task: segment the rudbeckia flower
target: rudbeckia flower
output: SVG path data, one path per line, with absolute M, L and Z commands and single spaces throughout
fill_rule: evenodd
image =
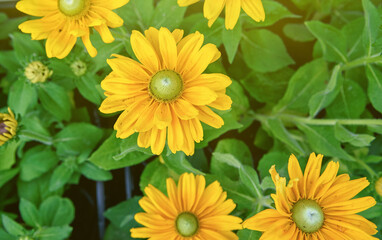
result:
M 145 31 L 145 36 L 137 31 L 132 31 L 131 40 L 132 48 L 139 62 L 120 55 L 112 55 L 116 57 L 107 61 L 113 71 L 100 83 L 107 97 L 100 106 L 100 111 L 104 113 L 111 113 L 123 111 L 114 125 L 118 138 L 126 138 L 139 131 L 138 146 L 146 148 L 151 147 L 152 152 L 159 155 L 163 151 L 167 138 L 167 144 L 172 152 L 182 151 L 189 155 L 194 153 L 195 142 L 200 142 L 203 138 L 203 130 L 201 121 L 215 128 L 220 128 L 224 123 L 223 119 L 209 108 L 223 110 L 230 109 L 232 101 L 225 93 L 226 89 L 231 83 L 230 78 L 225 75 L 217 73 L 205 74 L 203 73 L 209 64 L 215 61 L 220 57 L 220 52 L 214 44 L 207 44 L 202 47 L 204 36 L 198 32 L 189 35 L 182 39 L 183 31 L 178 29 L 171 32 L 165 28 L 159 29 L 151 28 Z
M 241 219 L 235 216 L 229 215 L 236 206 L 233 201 L 227 198 L 227 194 L 222 189 L 217 180 L 205 188 L 205 178 L 200 175 L 195 176 L 191 173 L 185 173 L 181 175 L 177 187 L 173 179 L 167 178 L 167 197 L 160 191 L 151 185 L 145 188 L 146 195 L 138 202 L 145 212 L 136 214 L 134 219 L 145 227 L 131 229 L 131 236 L 134 238 L 195 240 L 210 240 L 214 239 L 225 240 L 235 240 L 239 238 L 231 230 L 241 229 Z
M 43 18 L 27 21 L 19 25 L 20 30 L 25 33 L 31 33 L 32 40 L 38 40 L 47 39 L 45 47 L 48 58 L 55 57 L 61 59 L 67 56 L 76 43 L 78 37 L 80 36 L 89 54 L 93 57 L 97 55 L 97 51 L 93 46 L 90 40 L 90 28 L 93 27 L 101 36 L 102 40 L 106 43 L 112 43 L 114 39 L 108 27 L 115 28 L 123 25 L 123 20 L 115 13 L 111 10 L 121 7 L 130 1 L 128 0 L 114 0 L 110 1 L 98 0 L 45 0 L 41 1 L 35 0 L 21 0 L 16 4 L 16 8 L 20 11 L 33 16 L 41 17 Z
M 243 223 L 243 227 L 264 232 L 260 240 L 272 240 L 276 239 L 283 240 L 324 240 L 355 239 L 363 239 L 378 240 L 370 235 L 377 234 L 376 225 L 361 216 L 356 214 L 375 205 L 376 201 L 371 196 L 351 199 L 370 184 L 366 178 L 351 180 L 348 174 L 337 175 L 339 163 L 330 161 L 321 175 L 322 154 L 317 156 L 312 152 L 309 159 L 303 175 L 298 161 L 293 154 L 289 160 L 288 169 L 290 180 L 286 186 L 286 178 L 279 176 L 273 165 L 269 170 L 276 188 L 276 194 L 271 195 L 275 203 L 276 209 L 267 209 L 248 219 Z
M 263 6 L 261 0 L 205 0 L 204 5 L 204 17 L 208 19 L 208 26 L 211 27 L 223 10 L 225 6 L 225 27 L 230 30 L 234 28 L 237 22 L 242 8 L 247 14 L 249 16 L 257 22 L 265 20 L 265 14 Z M 178 0 L 178 5 L 182 7 L 188 6 L 197 2 L 200 0 Z
M 13 113 L 9 107 L 8 110 L 8 114 L 6 113 L 0 113 L 0 146 L 1 146 L 6 142 L 14 137 L 16 133 L 16 129 L 18 124 Z

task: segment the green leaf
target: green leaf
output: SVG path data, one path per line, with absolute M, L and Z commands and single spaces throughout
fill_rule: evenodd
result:
M 63 189 L 58 190 L 60 191 L 52 191 L 54 192 L 49 191 L 49 187 L 51 175 L 51 173 L 46 173 L 40 177 L 31 181 L 26 182 L 21 180 L 21 178 L 17 183 L 17 188 L 18 194 L 20 198 L 23 198 L 31 202 L 36 206 L 39 206 L 42 201 L 48 197 L 52 195 L 58 194 L 62 194 L 63 190 Z
M 318 59 L 313 61 L 306 64 L 298 69 L 292 77 L 289 82 L 288 87 L 284 96 L 274 108 L 274 112 L 281 112 L 286 109 L 297 110 L 303 113 L 307 113 L 309 109 L 307 103 L 313 94 L 314 94 L 319 90 L 325 88 L 325 81 L 329 78 L 328 73 L 327 66 L 326 62 L 322 59 Z
M 37 104 L 38 98 L 37 92 L 34 86 L 33 85 L 22 78 L 18 80 L 11 86 L 8 98 L 8 104 L 9 106 L 15 114 L 19 114 L 23 116 Z
M 181 174 L 185 172 L 188 172 L 200 175 L 205 175 L 204 173 L 197 169 L 192 166 L 190 162 L 186 159 L 186 155 L 182 152 L 176 152 L 175 154 L 171 154 L 168 156 L 163 155 L 164 162 L 167 167 L 175 172 L 180 175 Z
M 277 101 L 281 99 L 288 85 L 288 81 L 294 72 L 291 68 L 284 68 L 278 71 L 269 73 L 259 73 L 253 72 L 246 78 L 241 79 L 241 82 L 252 97 L 256 99 L 257 101 L 265 103 L 277 103 Z
M 6 74 L 13 74 L 15 73 L 21 68 L 20 63 L 17 59 L 14 51 L 6 51 L 2 50 L 4 51 L 0 51 L 0 64 L 8 73 Z
M 235 57 L 241 38 L 242 33 L 242 29 L 241 22 L 239 21 L 233 30 L 228 30 L 224 28 L 223 27 L 222 34 L 222 40 L 227 53 L 229 63 L 232 63 Z
M 93 103 L 97 105 L 97 106 L 101 104 L 101 102 L 103 99 L 103 92 L 99 92 L 99 84 L 100 84 L 97 77 L 89 74 L 85 74 L 87 75 L 82 76 L 79 78 L 74 80 L 75 84 L 82 96 Z
M 160 1 L 159 1 L 152 16 L 151 22 L 151 26 L 155 27 L 156 28 L 165 27 L 169 29 L 173 29 L 177 28 L 180 24 L 184 16 L 185 12 L 187 8 L 182 8 L 178 6 L 177 1 L 178 0 L 162 0 Z
M 154 10 L 154 1 L 152 0 L 147 0 L 143 1 L 139 0 L 132 0 L 128 3 L 120 8 L 114 10 L 124 21 L 125 26 L 130 30 L 135 29 L 139 29 L 143 31 L 150 27 L 150 19 L 152 18 Z
M 232 167 L 221 161 L 215 154 L 219 153 L 220 154 L 229 154 L 239 161 L 243 164 L 253 166 L 253 161 L 250 150 L 246 144 L 242 141 L 235 139 L 224 139 L 218 142 L 211 159 L 211 167 L 210 171 L 214 174 L 224 174 L 233 180 L 239 180 L 239 173 L 236 171 L 232 171 Z
M 14 140 L 10 140 L 0 147 L 0 171 L 3 170 L 7 170 L 9 169 L 15 164 L 16 160 L 15 156 L 16 150 L 20 143 Z
M 22 118 L 22 119 L 20 123 L 23 127 L 17 134 L 18 137 L 25 141 L 31 141 L 31 140 L 40 142 L 46 145 L 52 145 L 53 143 L 53 139 L 50 134 L 50 132 L 49 132 L 41 121 L 37 116 L 32 116 L 27 118 L 28 119 Z
M 370 0 L 362 0 L 362 4 L 364 9 L 365 20 L 365 24 L 363 33 L 362 35 L 363 45 L 366 51 L 367 56 L 371 56 L 373 53 L 373 46 L 376 41 L 380 31 L 380 27 L 382 23 L 381 17 L 377 9 L 372 3 Z
M 42 145 L 39 145 L 35 147 L 28 150 L 23 157 L 20 163 L 21 171 L 20 178 L 25 181 L 29 181 L 41 176 L 41 175 L 45 173 L 51 169 L 57 164 L 59 160 L 55 152 L 48 148 Z
M 0 173 L 0 188 L 10 180 L 14 177 L 16 176 L 19 171 L 19 168 L 13 168 L 15 169 L 1 170 Z
M 62 164 L 60 165 L 54 169 L 50 182 L 49 190 L 52 191 L 58 190 L 58 189 L 62 187 L 67 183 L 68 183 L 74 172 L 74 169 L 66 165 L 68 164 Z
M 3 214 L 2 215 L 2 223 L 4 227 L 5 230 L 9 233 L 15 236 L 22 236 L 24 235 L 26 230 L 19 224 L 7 216 Z
M 21 197 L 19 207 L 22 218 L 26 224 L 36 228 L 41 226 L 41 221 L 39 212 L 34 204 L 22 198 Z
M 350 131 L 341 125 L 337 123 L 334 128 L 335 136 L 339 141 L 343 142 L 347 142 L 354 146 L 359 147 L 371 146 L 370 145 L 370 144 L 375 138 L 376 137 L 366 134 L 357 134 Z
M 27 17 L 19 17 L 17 18 L 8 19 L 5 21 L 1 21 L 0 26 L 1 31 L 0 34 L 0 39 L 4 39 L 8 38 L 10 33 L 18 31 L 18 25 L 27 20 Z M 5 15 L 4 13 L 3 17 Z
M 25 34 L 18 32 L 16 32 L 11 35 L 12 43 L 14 49 L 19 62 L 29 62 L 32 56 L 45 56 L 45 51 L 40 41 L 37 41 L 31 40 L 31 36 L 29 34 Z
M 248 189 L 252 194 L 252 196 L 257 196 L 255 197 L 261 198 L 263 195 L 262 190 L 257 173 L 252 167 L 246 165 L 242 165 L 239 169 L 240 178 L 241 180 Z
M 341 70 L 341 65 L 336 65 L 333 70 L 329 82 L 324 90 L 318 92 L 311 97 L 309 101 L 310 116 L 314 118 L 321 110 L 325 108 L 329 105 L 331 104 L 338 94 L 342 85 L 343 77 L 342 79 Z
M 112 179 L 112 174 L 108 171 L 102 169 L 90 162 L 84 162 L 84 163 L 80 165 L 80 171 L 83 175 L 89 179 L 96 181 L 107 181 Z
M 315 39 L 314 37 L 307 28 L 304 24 L 296 23 L 289 23 L 285 25 L 283 29 L 284 34 L 291 39 L 298 42 L 307 42 L 311 41 Z
M 334 101 L 326 109 L 329 118 L 358 118 L 365 111 L 366 103 L 367 99 L 363 90 L 356 82 L 346 79 L 345 79 L 338 95 Z
M 207 146 L 209 142 L 217 138 L 228 131 L 241 128 L 243 125 L 238 122 L 237 123 L 236 117 L 231 113 L 233 112 L 226 112 L 219 114 L 222 118 L 224 120 L 224 124 L 221 128 L 217 129 L 214 128 L 205 124 L 201 124 L 203 125 L 204 139 L 200 143 L 196 143 L 196 148 L 198 149 L 203 148 Z
M 239 238 L 239 240 L 258 240 L 262 236 L 262 232 L 247 229 L 243 229 L 238 231 L 237 234 Z
M 265 122 L 263 122 L 264 126 L 269 128 L 268 129 L 274 136 L 276 138 L 288 146 L 293 152 L 299 154 L 297 155 L 302 155 L 306 154 L 304 150 L 294 137 L 285 127 L 282 121 L 278 118 L 270 118 Z
M 265 21 L 256 22 L 248 16 L 245 17 L 246 22 L 252 27 L 263 27 L 270 26 L 279 21 L 280 20 L 287 18 L 299 18 L 300 16 L 294 14 L 289 11 L 284 5 L 280 3 L 275 1 L 264 0 L 262 1 L 265 13 Z
M 222 18 L 218 18 L 215 22 L 212 28 L 208 27 L 208 20 L 204 18 L 201 18 L 198 22 L 194 22 L 190 31 L 192 33 L 198 31 L 202 34 L 204 35 L 204 43 L 212 43 L 216 45 L 218 48 L 222 43 L 222 34 L 225 28 L 224 25 L 224 21 Z
M 369 64 L 366 67 L 366 73 L 368 80 L 368 85 L 367 92 L 370 100 L 374 108 L 380 112 L 382 112 L 382 72 L 380 71 L 375 67 Z
M 72 123 L 67 126 L 57 134 L 54 138 L 54 145 L 57 149 L 57 153 L 64 156 L 69 155 L 78 155 L 84 152 L 90 152 L 98 143 L 101 139 L 103 135 L 103 130 L 91 124 L 87 123 Z
M 39 240 L 60 240 L 67 239 L 70 235 L 72 231 L 72 227 L 68 226 L 61 226 L 57 227 L 40 228 L 35 234 L 36 238 L 37 236 Z
M 109 170 L 121 168 L 134 165 L 144 161 L 152 156 L 151 152 L 149 150 L 143 149 L 137 146 L 137 133 L 125 139 L 120 139 L 115 136 L 116 132 L 113 132 L 108 139 L 107 138 L 99 148 L 90 156 L 89 161 L 93 163 L 102 169 Z
M 334 129 L 330 126 L 311 126 L 299 123 L 297 125 L 299 129 L 305 133 L 311 148 L 317 153 L 322 154 L 326 156 L 337 157 L 344 160 L 351 161 L 355 161 L 355 159 L 345 151 L 341 147 L 340 142 L 335 138 Z
M 40 205 L 39 212 L 41 216 L 42 226 L 61 226 L 68 225 L 74 220 L 75 212 L 74 205 L 69 199 L 56 196 L 53 196 L 48 198 Z
M 330 25 L 317 21 L 311 21 L 305 23 L 310 32 L 317 38 L 321 46 L 324 56 L 327 61 L 337 62 L 341 62 L 346 63 L 347 61 L 346 50 L 347 46 L 346 43 L 346 39 L 341 31 Z
M 278 173 L 282 176 L 287 176 L 287 170 L 289 155 L 285 153 L 281 152 L 273 151 L 262 156 L 260 160 L 257 168 L 259 172 L 261 177 L 264 178 L 267 176 L 270 176 L 269 170 L 274 164 L 276 168 Z
M 44 109 L 45 109 L 59 120 L 64 120 L 68 121 L 71 117 L 71 111 L 70 100 L 64 88 L 52 82 L 46 82 L 39 85 L 38 92 L 39 98 Z
M 346 24 L 341 30 L 346 38 L 347 42 L 348 51 L 347 54 L 349 59 L 355 59 L 364 56 L 364 53 L 365 49 L 362 43 L 362 38 L 364 27 L 364 20 L 363 18 L 359 18 Z
M 122 202 L 117 205 L 110 208 L 106 210 L 104 214 L 106 218 L 110 220 L 114 225 L 120 228 L 127 228 L 129 229 L 138 225 L 135 221 L 134 218 L 135 214 L 142 211 L 142 209 L 138 203 L 141 198 L 136 196 L 126 201 Z
M 260 30 L 253 30 L 243 35 L 243 40 L 241 43 L 241 48 L 243 55 L 245 61 L 248 67 L 257 72 L 263 73 L 266 72 L 273 72 L 281 69 L 291 64 L 295 63 L 293 59 L 289 56 L 282 40 L 280 37 L 268 30 L 262 29 Z
M 148 184 L 150 184 L 162 191 L 165 192 L 166 188 L 166 178 L 170 176 L 169 175 L 168 168 L 158 160 L 155 160 L 146 165 L 140 177 L 140 180 L 139 185 L 142 192 L 144 192 L 144 188 L 148 186 Z
M 14 236 L 9 234 L 2 229 L 0 227 L 0 239 L 3 240 L 18 240 L 18 238 Z

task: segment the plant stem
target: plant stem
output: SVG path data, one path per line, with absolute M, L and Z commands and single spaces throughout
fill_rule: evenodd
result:
M 344 65 L 341 70 L 347 70 L 356 67 L 364 65 L 370 63 L 374 63 L 381 62 L 382 64 L 382 57 L 380 53 L 369 57 L 368 56 L 360 58 L 357 59 Z
M 377 175 L 375 171 L 367 164 L 363 161 L 357 158 L 355 158 L 357 163 L 363 167 L 369 174 L 372 177 L 377 177 Z

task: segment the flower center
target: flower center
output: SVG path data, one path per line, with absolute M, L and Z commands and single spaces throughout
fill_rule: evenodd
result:
M 324 222 L 324 214 L 321 207 L 319 205 L 316 201 L 307 199 L 302 199 L 295 203 L 292 210 L 292 218 L 295 223 L 300 230 L 306 233 L 312 233 L 318 231 L 322 226 Z
M 8 133 L 10 132 L 6 129 L 7 125 L 2 121 L 0 121 L 0 135 L 3 135 L 4 133 Z
M 59 0 L 58 3 L 59 10 L 65 15 L 68 16 L 74 16 L 78 15 L 86 9 L 88 5 L 88 0 Z
M 85 63 L 80 60 L 77 60 L 73 62 L 70 67 L 71 67 L 71 68 L 73 72 L 76 76 L 81 76 L 85 74 L 87 69 L 87 67 Z
M 53 71 L 49 70 L 49 68 L 39 61 L 33 61 L 35 62 L 31 62 L 25 69 L 24 74 L 28 80 L 33 83 L 41 82 L 45 82 L 47 78 L 49 78 L 53 73 Z
M 198 230 L 199 226 L 197 217 L 193 214 L 188 212 L 184 212 L 180 214 L 179 214 L 176 220 L 176 228 L 179 234 L 183 236 L 184 237 L 190 237 L 194 235 Z
M 149 85 L 149 90 L 152 96 L 153 96 L 157 99 L 163 101 L 168 101 L 175 100 L 181 93 L 183 89 L 183 81 L 179 74 L 173 71 L 169 70 L 164 70 L 156 73 L 151 79 Z

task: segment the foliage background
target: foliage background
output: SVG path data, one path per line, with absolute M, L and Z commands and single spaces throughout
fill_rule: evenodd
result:
M 205 175 L 208 183 L 218 179 L 227 193 L 238 205 L 234 213 L 244 219 L 272 204 L 269 194 L 275 191 L 267 170 L 275 163 L 280 175 L 287 176 L 287 161 L 290 153 L 295 154 L 303 165 L 311 151 L 324 154 L 326 160 L 340 161 L 340 173 L 349 173 L 352 179 L 366 176 L 372 184 L 359 195 L 370 195 L 376 198 L 377 205 L 361 214 L 382 228 L 382 198 L 374 189 L 374 181 L 382 176 L 382 47 L 382 2 L 375 0 L 321 0 L 263 1 L 266 14 L 266 22 L 256 23 L 243 13 L 233 31 L 224 30 L 224 19 L 220 17 L 210 29 L 202 14 L 202 1 L 187 8 L 179 8 L 175 0 L 131 0 L 128 4 L 116 11 L 125 21 L 124 26 L 113 30 L 116 41 L 110 44 L 103 44 L 97 34 L 91 35 L 99 54 L 94 58 L 89 57 L 80 42 L 68 57 L 62 60 L 46 58 L 43 42 L 29 40 L 30 36 L 17 31 L 17 25 L 29 18 L 7 11 L 0 14 L 1 43 L 0 62 L 1 83 L 0 106 L 3 113 L 8 105 L 16 114 L 19 124 L 17 137 L 0 148 L 0 239 L 18 239 L 23 236 L 38 239 L 84 239 L 96 239 L 108 225 L 103 239 L 130 239 L 129 229 L 137 224 L 132 217 L 140 210 L 138 203 L 143 190 L 149 183 L 164 191 L 166 177 L 176 178 L 185 171 Z M 116 139 L 112 128 L 117 116 L 103 115 L 97 110 L 104 96 L 99 83 L 111 70 L 105 60 L 114 52 L 135 58 L 128 40 L 132 29 L 143 31 L 150 27 L 184 28 L 185 34 L 199 31 L 205 35 L 205 42 L 215 43 L 223 53 L 221 59 L 209 67 L 206 71 L 226 73 L 234 82 L 227 90 L 233 101 L 232 110 L 220 113 L 226 124 L 219 130 L 204 126 L 205 140 L 197 145 L 195 156 L 187 157 L 182 153 L 172 154 L 167 148 L 162 155 L 162 162 L 147 149 L 137 148 L 135 135 L 124 140 Z M 32 84 L 24 77 L 24 69 L 31 61 L 42 61 L 54 72 L 49 81 L 39 84 Z M 86 74 L 77 76 L 70 66 L 78 59 L 87 65 Z M 241 239 L 259 239 L 260 232 L 241 230 L 237 233 Z M 103 221 L 103 211 L 107 221 Z

